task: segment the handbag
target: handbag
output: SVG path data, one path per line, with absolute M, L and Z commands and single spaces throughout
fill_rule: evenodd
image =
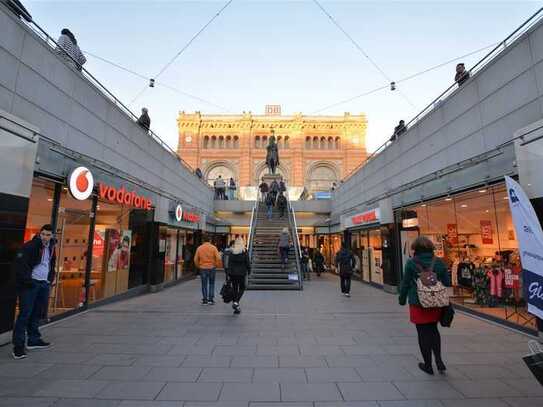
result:
M 220 291 L 220 295 L 222 296 L 223 300 L 225 303 L 229 303 L 233 301 L 234 297 L 234 291 L 230 279 L 227 277 Z
M 533 340 L 529 341 L 528 345 L 531 352 L 527 355 L 523 357 L 525 363 L 539 383 L 543 386 L 543 349 L 541 345 Z
M 454 318 L 455 312 L 453 306 L 449 304 L 449 305 L 443 308 L 440 319 L 440 325 L 444 327 L 451 327 Z

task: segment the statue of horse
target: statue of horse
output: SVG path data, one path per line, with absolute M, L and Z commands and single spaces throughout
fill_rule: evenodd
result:
M 275 141 L 275 136 L 273 135 L 269 138 L 269 143 L 267 147 L 266 163 L 271 173 L 271 174 L 275 175 L 277 167 L 279 166 L 279 158 L 278 147 Z

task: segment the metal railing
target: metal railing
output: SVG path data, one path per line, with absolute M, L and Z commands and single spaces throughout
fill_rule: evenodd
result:
M 476 63 L 472 68 L 468 70 L 470 77 L 469 81 L 476 73 L 481 71 L 485 67 L 501 53 L 508 48 L 526 32 L 543 18 L 543 7 L 538 10 L 523 23 Z M 457 91 L 459 87 L 456 81 L 449 86 L 438 96 L 409 121 L 406 125 L 406 132 L 411 127 L 426 117 L 427 114 L 439 107 L 452 95 Z M 360 164 L 351 171 L 343 180 L 345 181 L 351 177 L 385 149 L 389 145 L 393 143 L 389 140 L 387 140 L 373 152 Z
M 258 192 L 257 197 L 251 213 L 251 218 L 249 227 L 248 244 L 248 251 L 249 259 L 252 263 L 252 256 L 254 244 L 254 237 L 256 226 L 255 228 L 258 215 L 259 205 L 259 194 Z
M 130 117 L 133 121 L 138 121 L 138 116 L 134 113 L 117 97 L 89 71 L 78 63 L 75 59 L 58 44 L 56 40 L 51 37 L 45 30 L 32 19 L 32 21 L 22 20 L 20 21 L 50 47 L 53 51 L 57 48 L 63 49 L 65 56 L 72 60 L 75 66 L 80 66 L 82 76 L 95 88 L 116 106 L 126 115 Z M 183 166 L 191 173 L 194 174 L 194 169 L 178 155 L 176 151 L 160 138 L 156 133 L 149 129 L 145 129 L 152 139 L 156 142 L 176 159 Z M 14 2 L 9 4 L 19 9 L 21 13 L 25 13 Z M 195 175 L 195 178 L 197 178 L 209 188 L 211 188 L 206 182 Z M 7 7 L 5 4 L 1 3 L 3 7 Z M 6 11 L 11 14 L 11 10 Z
M 294 232 L 293 241 L 296 261 L 296 265 L 298 274 L 298 278 L 299 286 L 300 290 L 303 290 L 303 275 L 301 265 L 301 247 L 299 239 L 297 224 L 296 220 L 295 213 L 292 207 L 290 198 L 287 190 L 285 194 L 287 199 L 288 209 L 289 222 Z

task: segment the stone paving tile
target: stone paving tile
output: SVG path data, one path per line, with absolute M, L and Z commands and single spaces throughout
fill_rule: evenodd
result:
M 359 368 L 357 367 L 369 368 L 377 366 L 376 362 L 368 356 L 356 355 L 352 355 L 348 356 L 326 356 L 327 365 L 331 367 L 348 367 Z
M 126 400 L 121 402 L 121 404 L 117 407 L 183 407 L 183 402 L 179 401 L 148 401 Z
M 151 382 L 133 381 L 131 382 L 124 382 L 110 383 L 102 390 L 97 395 L 95 398 L 128 400 L 154 400 L 165 386 L 165 382 Z
M 40 372 L 35 378 L 46 379 L 80 379 L 78 380 L 87 379 L 95 373 L 103 367 L 95 365 L 82 365 L 60 364 L 56 364 L 49 368 Z
M 198 379 L 198 382 L 242 382 L 246 383 L 251 381 L 253 374 L 253 368 L 204 368 L 201 374 Z
M 288 402 L 270 403 L 250 402 L 248 407 L 313 407 L 313 403 L 311 402 L 293 402 L 295 403 Z
M 176 401 L 174 400 L 191 401 L 217 401 L 221 390 L 224 384 L 214 383 L 167 383 L 160 393 L 156 398 L 158 400 L 169 400 Z
M 511 407 L 541 407 L 543 404 L 543 397 L 534 397 L 532 398 L 504 398 L 504 401 Z
M 356 370 L 362 381 L 369 382 L 377 382 L 413 379 L 413 378 L 407 370 L 399 366 L 394 367 L 390 366 L 373 366 L 369 367 L 357 367 Z
M 281 383 L 281 397 L 283 401 L 338 401 L 342 400 L 342 397 L 338 390 L 337 386 L 333 383 L 306 384 L 290 383 Z
M 336 345 L 300 345 L 300 351 L 302 355 L 326 356 L 335 355 L 343 355 L 345 354 L 341 347 Z
M 374 400 L 378 401 L 383 400 L 401 400 L 405 398 L 391 382 L 375 382 L 373 383 L 339 383 L 338 386 L 344 399 L 348 401 L 367 401 Z
M 451 380 L 449 383 L 466 397 L 469 398 L 483 398 L 520 397 L 522 394 L 501 380 L 497 379 L 490 379 L 486 380 Z
M 304 368 L 255 368 L 254 371 L 253 382 L 278 383 L 286 382 L 297 383 L 307 383 L 307 379 Z
M 39 363 L 35 363 L 27 359 L 26 360 L 10 362 L 2 363 L 0 365 L 0 377 L 23 378 L 27 378 L 37 376 L 40 372 L 45 371 L 50 368 L 54 364 Z
M 503 382 L 515 389 L 516 391 L 520 392 L 522 396 L 529 397 L 543 397 L 543 386 L 534 378 L 529 379 L 503 379 Z
M 261 368 L 275 368 L 279 366 L 279 358 L 276 356 L 233 356 L 230 366 L 233 367 L 238 367 Z
M 142 380 L 148 381 L 169 382 L 196 382 L 203 368 L 181 368 L 159 367 L 153 367 L 149 372 Z
M 92 365 L 107 366 L 105 365 L 114 366 L 130 366 L 134 364 L 138 359 L 138 355 L 129 355 L 107 354 L 100 354 L 102 355 L 97 355 L 92 358 L 87 360 L 85 364 Z
M 516 377 L 512 371 L 505 366 L 499 365 L 455 365 L 454 368 L 461 373 L 466 376 L 466 379 L 492 379 L 507 378 Z
M 343 382 L 358 382 L 362 381 L 361 377 L 354 368 L 307 368 L 306 371 L 309 383 Z
M 60 399 L 53 407 L 118 407 L 121 402 L 120 400 L 108 400 L 86 399 Z
M 94 374 L 91 378 L 93 380 L 118 381 L 135 381 L 140 380 L 148 374 L 151 368 L 149 367 L 136 367 L 132 366 L 128 367 L 106 366 L 101 369 Z
M 169 355 L 210 355 L 214 352 L 215 345 L 164 345 L 166 346 L 170 346 L 170 350 L 166 353 Z
M 327 367 L 326 359 L 321 356 L 294 356 L 279 356 L 279 367 L 283 368 L 294 367 L 302 368 L 319 367 Z
M 56 398 L 38 398 L 22 397 L 18 398 L 8 397 L 0 397 L 0 406 L 3 407 L 50 407 L 54 405 L 58 399 Z
M 249 401 L 274 402 L 281 401 L 281 395 L 278 383 L 229 383 L 229 384 L 225 384 L 220 396 L 220 401 Z
M 182 364 L 186 357 L 185 355 L 174 356 L 146 356 L 138 357 L 136 361 L 133 364 L 133 366 L 140 366 L 163 367 L 178 367 Z
M 354 345 L 358 344 L 354 340 L 352 336 L 332 336 L 330 337 L 317 337 L 316 340 L 317 344 L 322 345 L 326 345 L 345 346 Z
M 42 397 L 78 398 L 92 398 L 108 385 L 106 381 L 86 380 L 54 380 L 47 385 L 36 391 L 34 395 Z M 110 397 L 114 399 L 116 397 Z
M 444 407 L 441 400 L 404 400 L 402 401 L 379 401 L 379 407 Z
M 425 399 L 456 399 L 463 398 L 463 395 L 449 384 L 442 381 L 434 381 L 430 382 L 426 381 L 413 381 L 411 382 L 395 382 L 394 384 L 403 395 L 408 399 L 422 400 Z
M 183 407 L 247 407 L 249 406 L 249 402 L 239 402 L 241 401 L 231 402 L 222 401 L 214 402 L 191 402 L 189 401 L 184 403 Z
M 254 355 L 256 352 L 257 345 L 237 345 L 229 346 L 219 345 L 214 348 L 213 355 L 237 356 L 247 356 Z
M 378 403 L 375 401 L 352 401 L 350 402 L 318 402 L 314 403 L 314 407 L 379 407 Z
M 186 357 L 181 366 L 184 367 L 229 367 L 231 360 L 231 356 L 222 356 L 200 355 L 190 355 Z
M 266 355 L 289 356 L 293 355 L 295 356 L 300 355 L 300 348 L 296 345 L 276 345 L 278 346 L 270 345 L 257 345 L 257 349 L 256 354 L 259 355 Z
M 441 403 L 446 407 L 509 407 L 509 404 L 502 400 L 498 399 L 484 399 L 472 399 L 450 400 L 442 400 Z

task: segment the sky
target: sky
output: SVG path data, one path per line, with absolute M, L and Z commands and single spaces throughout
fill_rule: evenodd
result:
M 130 107 L 138 115 L 142 106 L 149 108 L 152 129 L 173 148 L 177 148 L 177 116 L 180 111 L 208 114 L 251 112 L 262 115 L 266 104 L 281 104 L 283 113 L 342 115 L 346 112 L 367 115 L 367 149 L 372 152 L 387 140 L 400 119 L 410 120 L 453 82 L 455 63 L 463 61 L 468 69 L 490 50 L 482 51 L 398 85 L 396 91 L 386 89 L 322 111 L 323 108 L 388 84 L 389 78 L 395 81 L 431 67 L 502 41 L 541 6 L 541 2 L 515 1 L 330 1 L 320 0 L 321 4 L 358 45 L 360 50 L 340 31 L 313 1 L 249 0 L 234 0 L 193 42 L 157 80 L 154 88 L 147 87 L 147 80 L 125 72 L 89 55 L 85 67 L 121 100 L 127 105 L 145 88 Z M 36 22 L 55 38 L 65 26 L 74 33 L 82 50 L 107 59 L 152 79 L 228 1 L 190 1 L 116 0 L 71 1 L 22 0 Z M 368 60 L 364 54 L 377 64 L 386 77 Z M 188 97 L 186 93 L 205 100 Z

